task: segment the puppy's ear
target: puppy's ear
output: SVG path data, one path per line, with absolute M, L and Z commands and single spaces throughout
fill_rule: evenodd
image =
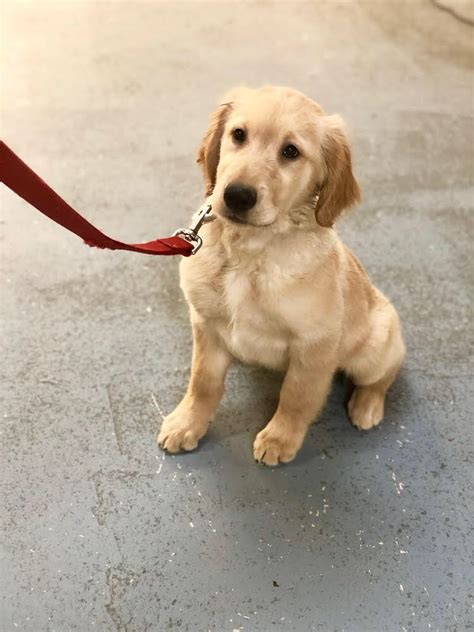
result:
M 216 174 L 219 162 L 221 141 L 226 121 L 232 106 L 231 103 L 226 103 L 219 106 L 212 115 L 209 127 L 204 137 L 198 153 L 197 161 L 202 167 L 206 188 L 206 196 L 212 195 L 216 180 Z
M 321 187 L 319 199 L 316 209 L 316 219 L 321 226 L 331 227 L 343 210 L 359 202 L 361 198 L 361 191 L 352 171 L 352 163 L 350 147 L 345 132 L 343 121 L 339 115 L 323 116 L 325 127 L 322 145 L 323 158 L 326 169 L 326 177 Z

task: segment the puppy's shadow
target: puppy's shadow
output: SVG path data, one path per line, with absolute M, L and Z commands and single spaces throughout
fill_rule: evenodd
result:
M 334 377 L 330 393 L 323 409 L 309 429 L 308 434 L 295 460 L 284 466 L 290 469 L 296 468 L 317 458 L 325 457 L 330 461 L 335 457 L 337 452 L 346 445 L 350 445 L 351 441 L 358 432 L 352 427 L 347 414 L 347 404 L 354 389 L 353 384 L 342 372 L 338 372 Z
M 227 381 L 225 394 L 210 430 L 210 440 L 223 440 L 233 435 L 248 433 L 252 437 L 267 424 L 277 409 L 280 391 L 284 376 L 283 374 L 261 368 L 235 365 L 229 374 Z M 336 375 L 327 403 L 318 418 L 317 427 L 325 426 L 327 422 L 333 423 L 336 418 L 339 427 L 341 421 L 346 421 L 350 427 L 347 417 L 346 409 L 353 387 L 342 373 Z M 306 450 L 302 449 L 301 458 L 304 458 Z M 309 434 L 314 434 L 314 425 Z
M 328 399 L 322 411 L 309 430 L 308 435 L 296 459 L 285 466 L 290 469 L 323 456 L 329 460 L 335 458 L 338 453 L 354 449 L 354 442 L 364 441 L 376 447 L 383 440 L 383 436 L 397 432 L 395 420 L 400 406 L 400 400 L 404 400 L 407 386 L 406 376 L 402 373 L 388 392 L 384 424 L 367 433 L 359 431 L 351 425 L 347 410 L 347 405 L 355 386 L 341 371 L 335 375 Z M 278 405 L 279 395 L 284 375 L 260 368 L 236 365 L 229 374 L 224 397 L 208 436 L 208 442 L 222 441 L 234 435 L 247 435 L 250 444 L 256 433 L 266 425 L 273 415 Z
M 227 378 L 225 394 L 215 417 L 210 434 L 213 440 L 223 440 L 233 435 L 244 433 L 255 433 L 265 426 L 276 410 L 278 403 L 279 393 L 283 379 L 283 374 L 258 367 L 250 367 L 236 364 L 230 371 Z
M 304 463 L 313 459 L 317 456 L 327 458 L 329 463 L 333 460 L 338 461 L 338 455 L 350 453 L 355 455 L 360 451 L 367 450 L 369 454 L 374 454 L 383 449 L 390 441 L 398 437 L 400 430 L 400 421 L 407 423 L 407 412 L 413 394 L 411 384 L 406 372 L 403 370 L 389 390 L 386 396 L 384 419 L 380 425 L 368 431 L 361 431 L 353 427 L 348 414 L 347 406 L 355 387 L 351 380 L 342 373 L 336 375 L 328 400 L 316 423 L 311 428 L 298 456 L 288 467 L 296 467 L 298 463 Z

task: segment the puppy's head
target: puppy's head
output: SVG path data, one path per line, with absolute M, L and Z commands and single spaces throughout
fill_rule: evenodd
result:
M 199 152 L 198 161 L 202 166 L 206 184 L 206 190 L 215 213 L 229 222 L 245 226 L 262 227 L 272 225 L 283 227 L 298 224 L 312 216 L 321 226 L 330 227 L 342 211 L 360 200 L 360 190 L 352 172 L 351 155 L 342 120 L 338 115 L 327 116 L 316 103 L 297 91 L 285 88 L 265 87 L 255 90 L 240 87 L 228 94 L 223 103 L 215 111 Z

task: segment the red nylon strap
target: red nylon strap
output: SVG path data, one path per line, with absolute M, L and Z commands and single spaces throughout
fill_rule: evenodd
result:
M 46 216 L 83 239 L 87 245 L 114 250 L 125 250 L 154 255 L 181 255 L 188 256 L 192 253 L 193 245 L 178 236 L 159 239 L 139 244 L 129 244 L 118 241 L 109 237 L 96 228 L 64 201 L 2 141 L 0 141 L 0 181 Z

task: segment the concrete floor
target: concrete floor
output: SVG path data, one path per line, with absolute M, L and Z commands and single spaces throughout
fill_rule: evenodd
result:
M 75 207 L 113 236 L 129 240 L 149 239 L 184 224 L 201 200 L 202 186 L 194 155 L 213 105 L 233 84 L 290 84 L 348 119 L 365 203 L 340 224 L 340 231 L 381 289 L 393 299 L 402 317 L 409 353 L 405 368 L 389 395 L 384 425 L 365 435 L 350 428 L 343 406 L 345 385 L 336 381 L 329 403 L 294 464 L 271 470 L 253 463 L 252 438 L 274 410 L 280 377 L 240 365 L 230 372 L 226 395 L 210 434 L 197 453 L 171 458 L 160 453 L 154 441 L 162 416 L 177 404 L 188 377 L 191 348 L 187 309 L 178 289 L 177 260 L 89 249 L 7 191 L 1 189 L 2 342 L 2 478 L 1 607 L 0 629 L 43 631 L 270 631 L 464 631 L 473 625 L 469 531 L 472 523 L 472 328 L 469 297 L 472 293 L 473 124 L 472 28 L 427 0 L 373 2 L 129 3 L 28 2 L 3 5 L 2 127 L 5 140 Z

